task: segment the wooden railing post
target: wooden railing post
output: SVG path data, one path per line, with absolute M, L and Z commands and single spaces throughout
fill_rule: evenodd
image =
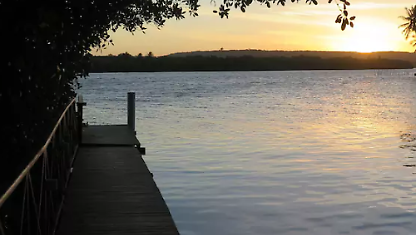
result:
M 128 112 L 128 127 L 133 131 L 135 131 L 135 92 L 128 92 L 128 102 L 127 106 Z
M 78 131 L 77 129 L 78 135 L 78 139 L 80 145 L 82 142 L 82 136 L 83 118 L 83 108 L 86 104 L 83 100 L 83 99 L 82 95 L 79 95 L 78 98 L 77 106 L 78 112 L 77 111 Z

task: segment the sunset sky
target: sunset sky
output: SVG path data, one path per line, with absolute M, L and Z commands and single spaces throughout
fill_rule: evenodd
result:
M 120 30 L 112 35 L 115 45 L 97 54 L 118 54 L 124 52 L 128 52 L 133 55 L 140 53 L 146 54 L 151 51 L 158 56 L 178 52 L 201 50 L 217 50 L 221 48 L 225 50 L 244 49 L 279 50 L 309 50 L 332 51 L 357 51 L 361 52 L 382 51 L 415 51 L 404 38 L 398 26 L 404 22 L 398 17 L 406 13 L 404 8 L 415 4 L 415 0 L 350 0 L 349 14 L 356 16 L 355 27 L 340 31 L 340 24 L 335 24 L 335 18 L 339 14 L 336 4 L 328 4 L 326 0 L 319 0 L 319 6 L 305 4 L 303 0 L 299 3 L 288 3 L 285 7 L 273 5 L 270 9 L 263 5 L 253 3 L 244 14 L 235 9 L 231 10 L 230 19 L 221 19 L 217 14 L 211 13 L 217 7 L 208 0 L 202 0 L 198 17 L 189 17 L 181 21 L 169 20 L 161 30 L 150 24 L 145 34 L 138 32 L 133 35 L 127 32 Z

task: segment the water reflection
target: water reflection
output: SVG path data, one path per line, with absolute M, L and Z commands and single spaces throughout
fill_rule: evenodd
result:
M 406 142 L 406 144 L 403 144 L 399 146 L 402 149 L 406 149 L 411 151 L 410 155 L 405 156 L 405 158 L 412 159 L 414 158 L 413 153 L 416 152 L 416 135 L 411 133 L 404 133 L 400 135 L 400 138 L 402 142 Z M 416 164 L 412 164 L 408 163 L 403 165 L 405 167 L 410 167 L 408 168 L 416 167 Z M 412 173 L 415 174 L 416 174 L 416 173 Z

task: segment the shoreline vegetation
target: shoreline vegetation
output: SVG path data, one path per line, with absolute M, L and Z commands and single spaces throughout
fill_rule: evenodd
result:
M 354 70 L 377 69 L 411 69 L 415 67 L 411 61 L 404 59 L 377 57 L 355 58 L 350 55 L 341 57 L 331 57 L 302 55 L 286 56 L 271 56 L 233 55 L 219 51 L 215 53 L 210 52 L 205 55 L 202 53 L 195 54 L 195 53 L 182 54 L 181 56 L 173 55 L 154 57 L 151 52 L 146 56 L 139 55 L 133 56 L 127 53 L 123 53 L 116 56 L 111 55 L 105 56 L 93 56 L 91 59 L 91 65 L 90 72 L 96 73 L 109 72 L 171 72 L 176 71 L 180 72 L 193 71 L 281 71 L 304 70 Z

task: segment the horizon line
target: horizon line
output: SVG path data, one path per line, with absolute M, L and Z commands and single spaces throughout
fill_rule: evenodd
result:
M 269 52 L 311 52 L 332 53 L 348 53 L 363 54 L 384 53 L 405 53 L 412 54 L 416 53 L 416 51 L 392 51 L 394 50 L 386 51 L 373 51 L 369 52 L 351 51 L 323 50 L 281 50 L 277 49 L 275 50 L 253 49 L 233 49 L 225 50 L 227 49 L 220 50 L 222 49 L 216 50 L 204 50 L 184 51 L 174 52 L 166 54 L 155 56 L 156 57 L 160 57 L 178 54 L 194 53 L 203 52 L 241 52 L 248 51 Z M 98 54 L 92 55 L 95 56 L 104 56 L 119 55 L 125 53 L 132 55 L 134 54 L 132 54 L 126 51 L 127 52 L 122 52 L 118 54 L 113 54 L 111 53 L 98 55 Z M 141 54 L 144 56 L 148 53 L 137 53 L 139 54 L 136 55 Z

